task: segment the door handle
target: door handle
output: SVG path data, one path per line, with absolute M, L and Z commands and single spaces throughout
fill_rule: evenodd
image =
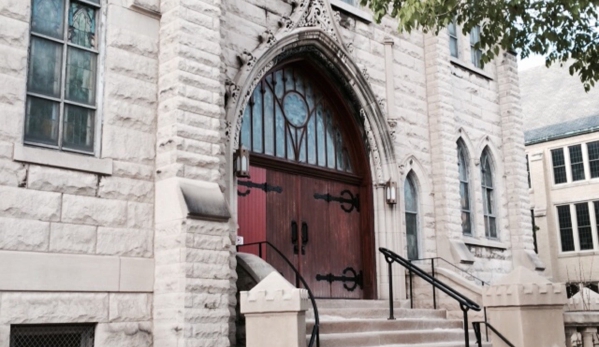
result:
M 302 255 L 305 255 L 305 246 L 308 242 L 309 241 L 308 226 L 306 222 L 302 222 L 301 236 L 302 242 L 301 251 Z
M 292 221 L 291 224 L 291 241 L 294 247 L 294 251 L 293 249 L 294 254 L 298 254 L 299 253 L 298 242 L 298 226 L 296 221 Z

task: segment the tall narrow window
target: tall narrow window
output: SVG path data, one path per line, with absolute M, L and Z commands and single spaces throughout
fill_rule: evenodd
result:
M 527 154 L 526 157 L 526 163 L 527 173 L 528 187 L 531 188 L 531 178 L 530 171 L 529 158 Z
M 538 254 L 537 235 L 537 230 L 538 230 L 536 225 L 534 211 L 533 209 L 530 210 L 531 214 L 531 220 L 533 237 L 534 251 Z
M 579 238 L 580 250 L 586 250 L 593 249 L 592 231 L 591 226 L 589 208 L 587 202 L 583 203 L 575 204 Z
M 564 206 L 557 206 L 558 217 L 559 223 L 561 244 L 562 252 L 573 251 L 575 250 L 573 235 L 571 215 L 570 212 L 570 208 L 569 204 Z
M 469 188 L 469 183 L 468 156 L 465 147 L 460 140 L 457 144 L 458 148 L 458 164 L 460 187 L 460 199 L 462 232 L 466 235 L 472 235 L 471 212 L 471 208 Z
M 94 134 L 96 126 L 96 82 L 98 49 L 97 42 L 97 22 L 99 11 L 99 0 L 88 0 L 81 2 L 70 0 L 32 0 L 31 35 L 29 57 L 24 143 L 63 150 L 94 153 Z
M 497 238 L 496 219 L 495 211 L 494 190 L 492 166 L 490 156 L 486 148 L 481 157 L 480 163 L 481 167 L 481 176 L 483 200 L 483 211 L 486 237 L 493 238 Z
M 470 36 L 471 59 L 473 65 L 479 68 L 482 66 L 481 61 L 482 54 L 482 50 L 476 45 L 479 44 L 480 46 L 480 26 L 476 26 L 471 29 Z
M 458 50 L 458 45 L 457 26 L 455 22 L 456 21 L 454 21 L 449 24 L 448 28 L 449 36 L 449 43 L 450 53 L 452 57 L 458 58 L 459 55 Z
M 593 142 L 587 143 L 587 146 L 589 161 L 590 172 L 591 178 L 595 178 L 599 177 L 599 141 L 597 141 Z
M 554 184 L 558 184 L 567 182 L 566 169 L 565 164 L 564 153 L 562 148 L 551 150 L 554 179 Z
M 570 161 L 572 174 L 572 181 L 584 180 L 585 176 L 582 151 L 581 145 L 569 146 Z
M 413 173 L 410 172 L 407 177 L 404 186 L 405 208 L 405 217 L 407 241 L 407 251 L 408 259 L 419 259 L 418 233 L 419 226 L 418 219 L 418 199 L 417 192 L 413 176 Z

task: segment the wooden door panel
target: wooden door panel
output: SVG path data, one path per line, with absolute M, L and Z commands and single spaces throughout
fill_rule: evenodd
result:
M 325 281 L 316 281 L 316 274 L 328 274 L 330 267 L 330 256 L 331 241 L 329 226 L 329 218 L 327 208 L 328 203 L 323 200 L 315 199 L 315 194 L 326 194 L 328 184 L 326 181 L 307 177 L 301 177 L 300 206 L 300 212 L 302 223 L 306 223 L 308 230 L 308 241 L 305 245 L 305 254 L 301 254 L 301 272 L 316 297 L 331 297 L 331 285 Z
M 280 188 L 280 193 L 268 193 L 266 197 L 266 219 L 267 229 L 266 236 L 267 240 L 280 250 L 297 268 L 298 260 L 298 255 L 294 253 L 294 249 L 291 239 L 291 223 L 295 220 L 298 224 L 298 236 L 300 232 L 300 224 L 298 218 L 297 207 L 297 191 L 299 183 L 296 176 L 283 173 L 271 170 L 268 170 L 266 176 L 268 184 Z M 291 283 L 296 285 L 295 273 L 277 253 L 270 251 L 266 259 L 272 265 Z
M 336 182 L 328 182 L 329 194 L 334 197 L 339 197 L 346 200 L 342 203 L 330 203 L 328 207 L 329 223 L 329 228 L 333 241 L 330 246 L 330 272 L 338 277 L 344 275 L 350 277 L 354 276 L 350 270 L 344 273 L 344 269 L 351 268 L 358 274 L 363 270 L 361 258 L 361 240 L 360 235 L 361 225 L 359 203 L 351 203 L 346 201 L 349 200 L 359 201 L 358 195 L 360 191 L 359 187 Z M 351 282 L 346 282 L 345 284 L 341 281 L 334 281 L 331 285 L 331 296 L 337 298 L 362 298 L 362 289 L 357 285 Z
M 266 240 L 266 191 L 243 184 L 250 182 L 257 183 L 264 183 L 266 180 L 266 170 L 258 167 L 250 167 L 250 178 L 239 178 L 237 196 L 238 194 L 238 235 L 244 237 L 244 244 L 247 244 Z M 240 247 L 240 251 L 253 254 L 258 255 L 258 246 Z

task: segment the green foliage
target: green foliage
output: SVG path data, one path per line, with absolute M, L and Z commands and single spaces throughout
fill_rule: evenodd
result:
M 409 0 L 361 0 L 363 6 L 367 6 L 373 11 L 376 21 L 380 22 L 384 16 L 388 15 L 398 20 L 398 30 L 409 32 L 416 29 L 437 34 L 453 20 L 462 27 L 463 33 L 468 33 L 476 24 L 481 26 L 480 41 L 477 45 L 483 51 L 482 64 L 490 62 L 502 50 L 516 52 L 523 59 L 534 53 L 544 56 L 548 67 L 555 63 L 563 64 L 568 62 L 570 74 L 578 74 L 587 92 L 599 79 L 599 0 Z

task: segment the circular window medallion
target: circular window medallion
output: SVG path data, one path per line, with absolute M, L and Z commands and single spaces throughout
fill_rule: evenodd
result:
M 303 98 L 297 93 L 292 92 L 288 94 L 284 97 L 283 104 L 285 116 L 292 125 L 296 127 L 300 127 L 304 125 L 307 120 L 308 116 L 308 109 L 306 104 Z

